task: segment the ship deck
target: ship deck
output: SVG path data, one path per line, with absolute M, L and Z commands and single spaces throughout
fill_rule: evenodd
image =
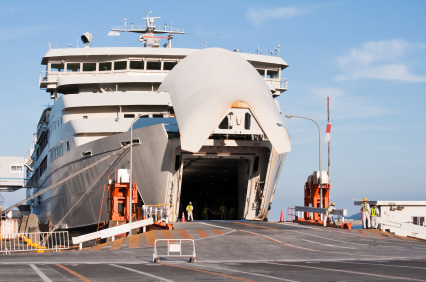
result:
M 397 236 L 377 230 L 346 230 L 303 225 L 294 223 L 236 221 L 196 221 L 188 223 L 175 223 L 173 231 L 155 230 L 77 251 L 69 251 L 58 253 L 30 254 L 16 254 L 0 256 L 0 281 L 16 281 L 20 280 L 43 281 L 115 281 L 123 279 L 130 281 L 185 281 L 208 280 L 231 281 L 395 281 L 403 280 L 414 281 L 426 281 L 426 242 Z M 187 258 L 178 257 L 170 258 L 160 256 L 160 263 L 156 264 L 152 262 L 155 239 L 193 239 L 196 247 L 196 263 L 189 263 Z

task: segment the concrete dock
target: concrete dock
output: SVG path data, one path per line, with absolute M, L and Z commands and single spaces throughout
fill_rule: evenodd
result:
M 403 238 L 376 230 L 346 230 L 303 225 L 292 223 L 237 221 L 198 221 L 187 223 L 176 223 L 172 231 L 156 230 L 78 251 L 37 254 L 32 253 L 4 255 L 0 256 L 0 281 L 176 281 L 193 281 L 206 280 L 229 281 L 400 281 L 426 281 L 426 242 L 408 238 Z M 154 239 L 194 239 L 196 249 L 196 263 L 189 263 L 187 258 L 179 257 L 169 258 L 160 256 L 160 263 L 152 263 Z M 191 247 L 193 243 L 184 243 L 182 249 Z

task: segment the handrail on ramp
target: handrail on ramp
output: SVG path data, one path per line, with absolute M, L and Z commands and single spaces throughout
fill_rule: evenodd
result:
M 116 235 L 129 232 L 134 229 L 154 224 L 154 221 L 152 217 L 150 218 L 125 224 L 116 226 L 99 231 L 79 236 L 72 238 L 73 244 L 79 244 L 79 249 L 82 250 L 82 243 L 88 241 L 98 239 L 102 239 L 112 237 L 112 241 L 114 241 Z

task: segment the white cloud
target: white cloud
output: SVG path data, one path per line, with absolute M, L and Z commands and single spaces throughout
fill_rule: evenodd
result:
M 317 89 L 313 89 L 313 93 L 310 97 L 311 102 L 317 105 L 322 105 L 326 106 L 325 101 L 326 101 L 326 97 L 330 97 L 330 101 L 331 113 L 333 119 L 339 119 L 362 118 L 386 115 L 390 113 L 387 109 L 377 106 L 371 103 L 368 98 L 348 95 L 343 89 L 328 87 L 329 88 Z M 324 109 L 319 110 L 323 113 Z
M 408 82 L 426 82 L 426 75 L 420 75 L 412 73 L 408 66 L 404 64 L 410 51 L 417 49 L 426 49 L 423 45 L 412 44 L 404 40 L 397 39 L 392 40 L 376 41 L 367 42 L 359 48 L 353 48 L 348 55 L 338 58 L 337 63 L 342 73 L 335 76 L 334 80 L 341 82 L 349 80 L 368 79 L 373 79 L 392 80 Z
M 268 21 L 280 19 L 288 19 L 299 15 L 303 13 L 303 11 L 297 8 L 291 7 L 282 7 L 278 8 L 274 8 L 270 9 L 262 8 L 252 8 L 247 11 L 246 17 L 254 26 L 259 27 L 264 23 Z

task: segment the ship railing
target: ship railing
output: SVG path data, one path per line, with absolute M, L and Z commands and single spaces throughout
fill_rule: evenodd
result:
M 34 252 L 41 253 L 47 251 L 57 251 L 69 249 L 69 235 L 68 231 L 56 231 L 54 232 L 40 232 L 22 233 L 2 232 L 0 239 L 0 253 L 10 254 L 14 252 Z
M 39 85 L 45 84 L 56 83 L 59 77 L 64 76 L 72 76 L 76 75 L 81 76 L 97 76 L 117 74 L 131 74 L 129 75 L 135 74 L 162 75 L 166 75 L 171 71 L 157 70 L 147 70 L 129 69 L 124 70 L 120 70 L 98 71 L 83 71 L 61 72 L 51 71 L 49 72 L 45 71 L 41 71 L 39 75 Z
M 174 209 L 174 205 L 172 204 L 161 204 L 157 205 L 144 205 L 142 206 L 143 218 L 153 218 L 154 222 L 158 222 L 162 221 L 166 223 L 166 224 L 170 222 L 174 222 L 175 216 Z
M 264 80 L 268 83 L 269 83 L 276 89 L 283 89 L 287 90 L 288 88 L 288 80 L 287 78 L 279 79 L 275 79 L 265 78 Z

